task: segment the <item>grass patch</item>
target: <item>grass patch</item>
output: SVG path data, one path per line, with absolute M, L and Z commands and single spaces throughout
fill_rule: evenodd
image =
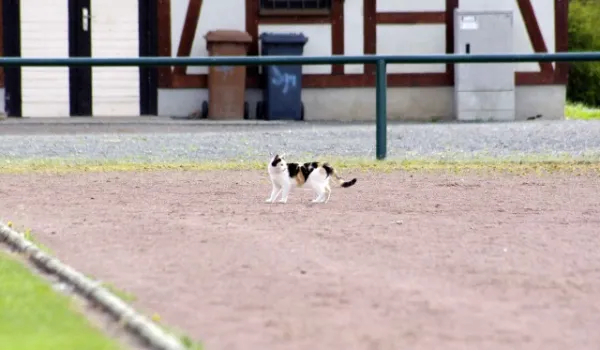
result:
M 311 158 L 326 160 L 339 169 L 358 171 L 366 171 L 389 172 L 398 170 L 416 172 L 428 172 L 433 171 L 452 172 L 473 171 L 518 173 L 537 172 L 598 172 L 600 168 L 600 155 L 586 155 L 578 157 L 549 155 L 517 155 L 501 157 L 487 157 L 482 155 L 476 157 L 449 154 L 441 155 L 436 158 L 415 158 L 398 159 L 390 158 L 381 162 L 370 158 L 313 156 L 308 156 L 289 157 L 301 161 Z M 8 174 L 29 173 L 75 173 L 88 172 L 171 171 L 175 170 L 188 171 L 216 171 L 227 170 L 240 171 L 253 170 L 266 171 L 266 162 L 253 160 L 249 161 L 150 162 L 124 160 L 118 161 L 87 161 L 63 159 L 25 160 L 16 160 L 0 159 L 0 173 Z
M 157 313 L 150 316 L 151 320 L 165 331 L 178 338 L 185 347 L 190 350 L 203 350 L 201 342 L 194 340 L 182 332 L 174 330 L 167 326 L 160 323 L 160 317 Z M 122 300 L 128 303 L 134 302 L 137 299 L 135 295 L 122 290 L 107 282 L 102 282 L 101 285 Z M 18 232 L 23 232 L 24 238 L 28 240 L 50 255 L 53 255 L 48 248 L 44 246 L 35 239 L 31 229 L 28 228 L 23 231 L 11 221 L 6 221 L 7 226 L 11 227 Z M 2 251 L 0 251 L 0 293 L 3 293 L 2 285 L 5 281 L 3 279 L 4 273 L 2 269 Z M 0 332 L 2 331 L 2 327 L 1 323 L 3 320 L 2 315 L 0 315 Z M 2 295 L 0 295 L 0 310 L 2 310 Z M 96 279 L 91 276 L 85 276 L 95 281 Z M 3 342 L 2 334 L 0 333 L 0 342 Z M 0 343 L 0 350 L 4 350 L 2 344 Z M 112 348 L 99 348 L 102 349 L 114 349 Z
M 600 120 L 600 108 L 589 107 L 581 103 L 567 103 L 565 109 L 565 113 L 566 119 L 573 120 Z
M 88 322 L 84 315 L 78 312 L 77 307 L 68 296 L 56 293 L 48 283 L 41 277 L 34 274 L 21 262 L 0 250 L 0 350 L 34 350 L 42 349 L 49 350 L 86 349 L 90 350 L 99 349 L 105 350 L 120 349 L 120 345 L 115 341 L 110 339 Z

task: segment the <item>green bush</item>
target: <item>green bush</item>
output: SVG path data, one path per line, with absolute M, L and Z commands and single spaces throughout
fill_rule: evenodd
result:
M 600 18 L 600 0 L 571 0 L 569 4 L 569 16 L 568 21 L 569 51 L 600 51 L 600 26 L 598 22 Z M 569 78 L 567 89 L 567 97 L 570 101 L 583 103 L 592 106 L 600 106 L 600 62 L 578 62 L 570 65 Z

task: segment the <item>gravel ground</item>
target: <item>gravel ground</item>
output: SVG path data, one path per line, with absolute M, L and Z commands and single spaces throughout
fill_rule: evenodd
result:
M 12 159 L 62 157 L 76 157 L 81 160 L 105 160 L 134 159 L 148 161 L 193 161 L 231 159 L 262 159 L 270 152 L 285 151 L 289 154 L 314 154 L 332 156 L 375 157 L 375 127 L 373 123 L 346 123 L 342 124 L 322 123 L 228 123 L 172 121 L 168 120 L 109 124 L 77 122 L 57 124 L 6 122 L 0 123 L 0 157 Z M 600 122 L 582 121 L 529 121 L 513 123 L 484 123 L 462 124 L 455 123 L 425 124 L 390 123 L 388 127 L 388 158 L 454 158 L 483 156 L 490 157 L 506 157 L 524 155 L 558 156 L 563 155 L 597 157 L 600 153 Z

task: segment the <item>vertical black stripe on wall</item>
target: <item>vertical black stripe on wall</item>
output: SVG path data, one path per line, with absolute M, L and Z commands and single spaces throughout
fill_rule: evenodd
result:
M 158 56 L 158 51 L 157 4 L 158 0 L 139 0 L 138 4 L 139 14 L 139 57 L 150 56 Z M 140 80 L 140 113 L 143 115 L 157 115 L 158 111 L 157 95 L 158 75 L 156 67 L 148 67 L 140 66 L 139 70 Z
M 83 18 L 82 9 L 87 7 L 89 16 L 92 16 L 90 4 L 90 0 L 69 0 L 69 57 L 91 57 L 91 35 L 92 27 L 91 18 L 88 19 L 88 27 L 86 32 L 82 28 L 82 22 Z M 69 67 L 70 97 L 70 112 L 71 116 L 92 116 L 92 67 L 88 66 Z
M 3 48 L 4 56 L 9 57 L 21 57 L 20 14 L 20 0 L 2 0 L 3 10 L 2 20 L 3 30 Z M 14 117 L 18 117 L 22 116 L 21 70 L 21 67 L 4 67 L 5 85 L 5 112 L 7 116 Z

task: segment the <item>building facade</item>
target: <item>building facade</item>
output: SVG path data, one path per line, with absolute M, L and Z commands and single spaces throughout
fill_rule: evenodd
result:
M 248 53 L 257 56 L 260 47 L 259 36 L 262 32 L 302 33 L 309 38 L 303 50 L 306 55 L 416 54 L 454 53 L 454 9 L 479 10 L 514 10 L 513 43 L 517 53 L 567 51 L 567 0 L 287 0 L 29 0 L 1 0 L 0 7 L 2 24 L 1 47 L 3 56 L 42 57 L 91 56 L 96 57 L 173 56 L 207 56 L 205 33 L 217 29 L 233 29 L 245 31 L 254 38 Z M 150 68 L 124 67 L 24 67 L 3 69 L 0 75 L 0 87 L 4 95 L 4 109 L 9 116 L 43 117 L 96 116 L 137 116 L 141 115 L 186 116 L 200 109 L 202 102 L 208 99 L 207 67 L 172 67 Z M 302 98 L 306 109 L 305 120 L 373 120 L 375 116 L 375 67 L 371 65 L 304 65 Z M 393 120 L 410 120 L 453 119 L 453 64 L 388 65 L 388 119 Z M 519 120 L 539 113 L 550 119 L 563 118 L 568 66 L 563 63 L 518 63 L 516 67 L 516 115 Z M 248 67 L 246 96 L 253 119 L 255 105 L 261 98 L 257 67 Z

